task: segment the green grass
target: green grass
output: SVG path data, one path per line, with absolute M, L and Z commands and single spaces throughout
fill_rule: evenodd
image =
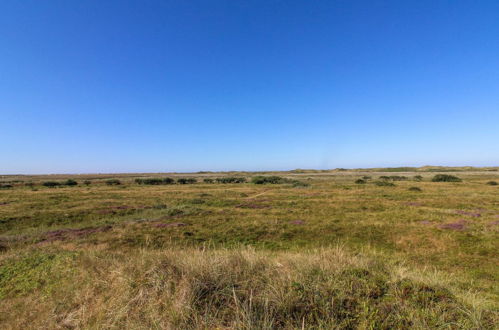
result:
M 354 183 L 366 173 L 371 177 L 392 176 L 389 172 L 363 171 L 301 171 L 257 174 L 282 178 L 279 184 L 251 184 L 252 173 L 229 173 L 226 177 L 246 177 L 248 183 L 203 183 L 203 179 L 224 177 L 221 173 L 167 174 L 173 178 L 196 178 L 196 184 L 145 185 L 135 184 L 136 178 L 153 178 L 154 175 L 2 177 L 0 181 L 14 186 L 0 192 L 0 328 L 70 327 L 97 328 L 149 327 L 156 328 L 413 328 L 491 328 L 498 322 L 499 292 L 498 279 L 499 223 L 498 187 L 485 184 L 499 177 L 496 171 L 458 171 L 462 182 L 430 182 L 436 172 L 414 169 L 423 177 L 416 184 L 412 174 L 401 170 L 396 175 L 409 177 L 393 186 L 378 185 L 378 181 L 365 180 L 365 184 Z M 42 182 L 77 180 L 78 186 L 44 187 Z M 119 180 L 121 185 L 107 185 L 106 180 Z M 83 185 L 83 180 L 92 180 L 91 185 Z

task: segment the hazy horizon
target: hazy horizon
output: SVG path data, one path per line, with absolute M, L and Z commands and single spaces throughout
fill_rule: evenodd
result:
M 451 168 L 470 167 L 478 169 L 499 167 L 499 165 L 485 165 L 481 166 L 469 165 L 430 165 L 413 166 L 408 165 L 406 166 L 383 166 L 361 167 L 346 167 L 324 168 L 300 168 L 278 169 L 265 169 L 243 170 L 236 169 L 220 170 L 205 170 L 179 171 L 169 171 L 165 170 L 161 171 L 147 171 L 143 172 L 139 171 L 105 172 L 72 172 L 70 171 L 64 172 L 18 173 L 0 173 L 0 176 L 25 175 L 94 175 L 100 175 L 129 174 L 156 174 L 163 173 L 167 174 L 171 173 L 186 174 L 213 173 L 246 172 L 250 173 L 253 172 L 257 173 L 262 172 L 287 172 L 300 170 L 307 171 L 330 171 L 342 169 L 349 171 L 354 170 L 365 170 L 382 169 L 411 168 L 436 167 Z

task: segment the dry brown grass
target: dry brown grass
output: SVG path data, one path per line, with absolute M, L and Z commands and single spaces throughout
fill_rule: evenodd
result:
M 431 271 L 413 272 L 401 265 L 390 267 L 362 254 L 351 254 L 341 247 L 295 253 L 289 252 L 272 253 L 246 248 L 231 250 L 169 249 L 161 251 L 144 250 L 127 253 L 111 253 L 94 250 L 78 255 L 67 264 L 60 264 L 49 272 L 60 272 L 62 268 L 72 266 L 70 275 L 60 279 L 44 294 L 29 293 L 25 297 L 5 300 L 0 309 L 0 321 L 4 328 L 95 328 L 132 329 L 147 328 L 170 329 L 223 329 L 324 328 L 424 328 L 451 325 L 462 328 L 488 328 L 497 320 L 478 299 L 465 302 L 444 288 L 445 278 Z

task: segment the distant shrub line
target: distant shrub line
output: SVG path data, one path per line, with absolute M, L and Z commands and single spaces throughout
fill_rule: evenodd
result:
M 104 182 L 108 185 L 121 185 L 121 181 L 117 179 L 109 179 Z
M 72 179 L 69 179 L 63 182 L 53 181 L 47 181 L 42 183 L 43 186 L 48 187 L 67 186 L 74 186 L 78 185 L 78 182 Z
M 409 180 L 409 178 L 405 176 L 401 176 L 394 175 L 390 176 L 380 176 L 379 179 L 384 180 L 401 181 L 405 181 Z
M 289 180 L 285 178 L 277 176 L 256 176 L 251 179 L 252 184 L 277 184 L 288 183 L 292 180 Z
M 175 180 L 171 178 L 167 177 L 168 178 L 149 178 L 143 179 L 139 178 L 135 179 L 135 182 L 138 184 L 151 185 L 163 185 L 174 184 L 175 182 Z

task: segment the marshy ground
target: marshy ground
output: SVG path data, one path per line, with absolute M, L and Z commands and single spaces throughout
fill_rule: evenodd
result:
M 46 176 L 2 176 L 0 194 L 0 328 L 219 328 L 257 329 L 266 328 L 493 328 L 499 323 L 499 186 L 489 183 L 499 181 L 498 169 L 457 171 L 446 173 L 459 177 L 462 182 L 431 182 L 436 172 L 422 168 L 403 172 L 363 171 L 306 171 L 263 173 L 285 178 L 277 183 L 256 184 L 249 182 L 254 173 L 153 174 Z M 197 183 L 139 184 L 135 179 L 166 178 L 196 179 Z M 245 177 L 248 183 L 217 183 L 216 178 Z M 65 183 L 68 179 L 76 180 L 77 185 L 43 186 L 45 182 Z

